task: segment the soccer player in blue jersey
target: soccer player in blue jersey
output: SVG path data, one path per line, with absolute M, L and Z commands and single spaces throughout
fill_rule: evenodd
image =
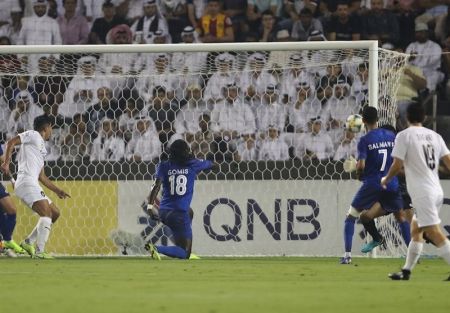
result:
M 394 144 L 395 134 L 388 130 L 377 127 L 377 110 L 373 107 L 366 107 L 363 112 L 363 121 L 367 130 L 367 134 L 360 138 L 358 145 L 358 159 L 356 167 L 358 177 L 363 183 L 354 197 L 345 220 L 344 229 L 345 255 L 341 260 L 341 264 L 351 264 L 351 252 L 355 221 L 360 218 L 365 228 L 373 238 L 373 241 L 365 245 L 361 251 L 366 253 L 378 246 L 383 244 L 383 239 L 377 230 L 373 219 L 376 217 L 401 210 L 402 206 L 402 200 L 398 188 L 398 182 L 395 177 L 384 190 L 381 186 L 380 180 L 387 172 L 392 162 L 391 154 Z
M 145 247 L 150 253 L 153 259 L 160 260 L 160 254 L 175 258 L 184 259 L 188 259 L 191 253 L 192 243 L 192 231 L 191 224 L 193 212 L 190 209 L 190 204 L 193 196 L 195 177 L 200 171 L 210 169 L 215 165 L 212 161 L 193 158 L 188 145 L 184 140 L 176 140 L 171 145 L 169 149 L 169 160 L 160 162 L 156 171 L 156 179 L 152 187 L 148 200 L 147 212 L 154 218 L 159 219 L 173 231 L 175 246 L 156 246 L 151 243 L 147 243 Z M 162 197 L 158 209 L 153 205 L 161 186 L 163 187 Z
M 11 257 L 15 254 L 23 254 L 27 252 L 22 248 L 12 239 L 12 235 L 14 231 L 16 223 L 16 208 L 10 196 L 7 192 L 2 184 L 0 182 L 0 231 L 3 238 L 3 247 L 10 250 L 14 252 L 14 254 L 9 254 Z M 3 150 L 0 144 L 0 163 L 3 163 Z

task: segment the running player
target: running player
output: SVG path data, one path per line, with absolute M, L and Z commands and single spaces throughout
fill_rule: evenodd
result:
M 438 177 L 439 161 L 442 160 L 445 166 L 450 170 L 450 152 L 441 136 L 435 132 L 422 126 L 425 116 L 425 111 L 421 103 L 411 103 L 407 109 L 407 119 L 409 123 L 409 127 L 398 134 L 395 141 L 395 146 L 392 153 L 394 160 L 386 176 L 381 179 L 381 185 L 385 188 L 404 166 L 408 192 L 410 194 L 415 214 L 412 219 L 411 228 L 412 239 L 409 245 L 405 263 L 400 272 L 388 274 L 392 280 L 409 280 L 411 272 L 418 260 L 423 248 L 423 238 L 424 234 L 436 245 L 439 255 L 450 265 L 450 242 L 443 233 L 440 226 L 439 212 L 443 203 L 443 190 Z
M 5 154 L 1 169 L 5 175 L 10 175 L 9 165 L 11 161 L 11 157 L 15 147 L 20 146 L 18 157 L 18 166 L 17 179 L 15 185 L 15 193 L 23 202 L 40 216 L 36 226 L 28 237 L 21 243 L 21 247 L 28 252 L 30 256 L 42 259 L 52 259 L 53 257 L 45 252 L 45 245 L 49 237 L 52 225 L 60 215 L 59 210 L 56 206 L 45 194 L 39 183 L 40 182 L 56 194 L 59 198 L 63 199 L 70 196 L 63 190 L 54 185 L 49 179 L 44 172 L 44 158 L 47 153 L 44 141 L 48 141 L 52 134 L 52 127 L 51 120 L 48 116 L 42 115 L 35 118 L 33 126 L 34 130 L 28 130 L 12 138 L 7 142 Z

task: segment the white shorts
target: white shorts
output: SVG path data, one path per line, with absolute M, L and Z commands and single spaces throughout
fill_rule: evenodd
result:
M 421 197 L 412 198 L 412 205 L 415 211 L 415 213 L 418 224 L 419 227 L 423 227 L 427 226 L 438 225 L 442 222 L 439 217 L 440 210 L 443 204 L 443 197 L 442 193 L 437 195 L 429 195 Z
M 30 208 L 32 208 L 33 204 L 37 201 L 44 200 L 44 199 L 48 200 L 49 204 L 53 203 L 52 202 L 45 194 L 43 190 L 39 184 L 38 185 L 32 184 L 34 185 L 28 184 L 23 184 L 19 186 L 17 186 L 14 190 L 14 191 L 18 198 L 19 198 Z

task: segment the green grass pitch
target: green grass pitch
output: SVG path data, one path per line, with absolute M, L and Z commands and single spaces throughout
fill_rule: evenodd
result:
M 352 313 L 416 312 L 425 313 L 450 312 L 450 282 L 442 281 L 448 276 L 450 267 L 439 259 L 424 259 L 416 268 L 410 281 L 389 281 L 386 273 L 397 269 L 404 263 L 401 259 L 378 259 L 356 258 L 353 265 L 340 265 L 337 258 L 215 258 L 190 261 L 170 260 L 154 261 L 146 258 L 80 259 L 63 258 L 54 260 L 35 260 L 26 258 L 12 259 L 1 258 L 0 263 L 1 272 L 0 285 L 0 312 L 32 313 L 36 312 L 55 313 L 99 312 L 103 313 L 162 312 L 202 313 L 255 312 L 261 313 L 296 312 L 316 313 L 327 312 L 336 313 L 341 312 Z

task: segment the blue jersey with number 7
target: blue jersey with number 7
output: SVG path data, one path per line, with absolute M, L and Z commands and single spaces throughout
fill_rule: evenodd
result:
M 366 184 L 381 188 L 380 181 L 382 177 L 386 175 L 393 161 L 391 155 L 395 140 L 395 134 L 387 129 L 377 128 L 369 131 L 367 134 L 360 138 L 358 145 L 358 160 L 365 160 L 365 166 L 362 178 L 362 181 Z M 398 190 L 398 181 L 396 176 L 387 186 L 387 190 L 394 191 Z
M 214 165 L 210 160 L 192 159 L 183 165 L 174 162 L 169 160 L 165 161 L 159 163 L 156 170 L 156 178 L 161 180 L 163 188 L 161 201 L 159 206 L 160 210 L 171 210 L 188 211 L 192 200 L 194 189 L 194 183 L 197 175 L 200 171 L 209 169 Z

